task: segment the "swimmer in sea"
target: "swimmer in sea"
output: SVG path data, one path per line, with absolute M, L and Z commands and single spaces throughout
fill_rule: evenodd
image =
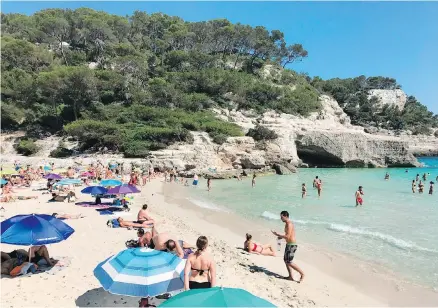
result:
M 360 186 L 359 187 L 355 194 L 356 204 L 356 208 L 358 205 L 362 205 L 363 203 L 362 195 L 364 195 L 364 193 L 362 189 L 364 187 Z
M 412 182 L 412 192 L 415 193 L 416 191 L 416 182 L 414 179 Z
M 384 179 L 387 180 L 389 180 L 390 176 L 388 172 L 386 172 Z
M 207 180 L 207 186 L 209 192 L 211 189 L 211 180 L 209 177 Z
M 417 183 L 419 180 L 419 174 L 417 174 L 415 180 Z
M 306 196 L 307 192 L 306 186 L 304 182 L 302 185 L 302 198 L 304 198 Z
M 254 172 L 252 179 L 252 187 L 255 187 L 256 182 L 255 181 L 256 175 Z
M 430 181 L 432 182 L 430 182 L 429 195 L 432 195 L 433 193 L 433 188 L 434 182 Z
M 418 186 L 419 190 L 418 191 L 419 193 L 423 193 L 424 189 L 424 185 L 420 179 Z

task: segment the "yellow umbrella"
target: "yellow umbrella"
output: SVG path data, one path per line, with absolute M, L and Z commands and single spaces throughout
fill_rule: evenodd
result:
M 16 174 L 19 172 L 12 168 L 3 168 L 3 170 L 1 172 L 2 176 L 3 174 L 6 175 Z

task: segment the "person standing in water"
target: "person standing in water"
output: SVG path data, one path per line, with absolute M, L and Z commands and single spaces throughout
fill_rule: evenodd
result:
M 319 179 L 316 184 L 317 191 L 318 193 L 318 197 L 322 196 L 321 195 L 322 187 L 322 183 L 321 179 Z
M 423 193 L 424 191 L 424 185 L 420 179 L 418 186 L 419 190 L 418 191 L 419 193 Z
M 256 181 L 255 182 L 256 175 L 254 172 L 252 179 L 252 187 L 255 187 Z
M 416 182 L 414 179 L 412 182 L 412 192 L 415 193 L 416 191 Z
M 306 186 L 304 182 L 302 185 L 302 198 L 304 198 L 306 196 L 307 192 Z
M 208 178 L 207 181 L 207 186 L 209 192 L 211 189 L 211 178 Z
M 422 177 L 425 182 L 427 179 L 427 175 L 425 172 Z
M 419 180 L 419 174 L 417 174 L 415 180 L 417 183 Z
M 316 188 L 317 187 L 317 183 L 320 181 L 318 177 L 319 176 L 316 176 L 313 182 L 313 188 Z
M 355 194 L 356 203 L 356 207 L 363 204 L 363 200 L 362 195 L 364 195 L 363 188 L 362 186 L 359 186 L 358 189 Z
M 434 182 L 431 181 L 430 184 L 429 191 L 429 195 L 432 195 L 433 193 L 433 188 Z
M 283 239 L 286 241 L 286 245 L 284 253 L 284 260 L 289 276 L 284 278 L 288 280 L 294 281 L 292 271 L 295 270 L 301 275 L 300 279 L 298 283 L 302 282 L 304 278 L 304 273 L 297 265 L 292 262 L 294 258 L 297 247 L 295 232 L 294 226 L 292 222 L 289 218 L 289 213 L 286 211 L 282 211 L 280 214 L 281 221 L 285 223 L 285 234 L 283 235 L 271 230 L 272 233 L 279 239 Z
M 387 180 L 391 179 L 390 178 L 390 176 L 388 172 L 386 172 L 384 179 Z

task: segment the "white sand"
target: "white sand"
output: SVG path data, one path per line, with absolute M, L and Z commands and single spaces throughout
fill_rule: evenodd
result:
M 175 184 L 164 184 L 166 196 L 162 193 L 163 183 L 158 178 L 144 188 L 141 195 L 137 195 L 130 216 L 124 216 L 125 219 L 135 220 L 137 211 L 143 203 L 148 202 L 152 216 L 159 221 L 158 231 L 166 231 L 190 243 L 195 243 L 198 236 L 205 235 L 209 238 L 209 248 L 217 263 L 218 285 L 243 288 L 282 307 L 329 306 L 436 306 L 438 302 L 438 294 L 432 291 L 395 280 L 388 275 L 375 273 L 378 269 L 369 267 L 365 264 L 351 258 L 321 251 L 309 245 L 300 244 L 295 260 L 306 273 L 305 281 L 301 284 L 278 279 L 274 275 L 287 275 L 281 253 L 276 257 L 265 257 L 247 254 L 236 247 L 242 245 L 245 232 L 251 227 L 256 239 L 268 240 L 269 231 L 228 214 L 199 209 L 184 200 L 183 189 L 191 189 Z M 44 273 L 10 279 L 1 278 L 1 307 L 30 306 L 34 307 L 73 306 L 89 307 L 104 306 L 138 307 L 138 298 L 125 297 L 112 295 L 104 291 L 93 274 L 93 270 L 99 262 L 125 248 L 125 241 L 136 238 L 136 231 L 118 228 L 110 229 L 105 225 L 110 216 L 101 215 L 92 208 L 83 208 L 70 203 L 46 203 L 50 196 L 22 189 L 19 194 L 26 195 L 34 194 L 40 196 L 38 200 L 29 200 L 1 204 L 7 209 L 2 214 L 2 220 L 18 214 L 35 213 L 43 213 L 50 214 L 54 212 L 74 214 L 83 213 L 87 218 L 65 221 L 75 229 L 75 233 L 66 241 L 48 246 L 49 252 L 53 258 L 70 257 L 71 264 L 54 275 Z M 21 247 L 2 244 L 0 250 L 8 252 Z M 88 196 L 81 195 L 80 201 L 92 200 Z M 283 226 L 279 224 L 278 231 L 282 230 Z

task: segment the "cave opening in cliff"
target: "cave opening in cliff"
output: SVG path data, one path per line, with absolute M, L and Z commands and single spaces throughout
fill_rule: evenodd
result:
M 322 148 L 314 146 L 303 146 L 297 144 L 297 153 L 302 162 L 306 164 L 310 167 L 345 167 L 345 163 L 337 157 L 326 151 Z

